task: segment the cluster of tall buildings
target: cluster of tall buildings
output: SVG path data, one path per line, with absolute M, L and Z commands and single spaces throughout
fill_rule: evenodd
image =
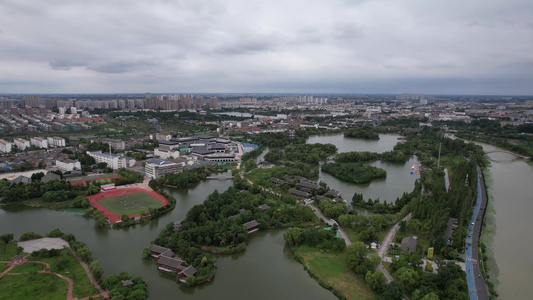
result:
M 156 97 L 152 97 L 151 93 L 146 93 L 144 101 L 145 107 L 143 108 L 150 109 L 174 110 L 193 109 L 202 109 L 206 102 L 203 97 L 194 97 L 191 95 L 159 95 Z M 207 101 L 207 106 L 210 108 L 218 108 L 218 99 L 215 97 L 210 97 Z

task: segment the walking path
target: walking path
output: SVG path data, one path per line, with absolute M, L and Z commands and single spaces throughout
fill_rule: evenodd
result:
M 39 261 L 31 261 L 27 260 L 27 257 L 24 257 L 21 263 L 15 263 L 11 261 L 0 261 L 2 263 L 8 263 L 9 267 L 4 272 L 0 273 L 0 279 L 5 275 L 13 276 L 29 274 L 33 272 L 13 273 L 8 273 L 15 267 L 21 265 L 25 263 L 37 263 L 45 265 L 46 267 L 44 270 L 38 271 L 35 273 L 46 274 L 52 274 L 58 277 L 67 281 L 68 283 L 67 300 L 75 300 L 79 298 L 73 298 L 73 281 L 69 278 L 60 274 L 55 273 L 50 271 L 50 266 L 48 263 Z M 83 298 L 80 300 L 86 300 L 102 296 L 107 299 L 108 295 L 108 292 L 102 290 L 99 286 L 94 279 L 90 270 L 86 269 L 87 265 L 83 263 L 82 265 L 86 271 L 89 278 L 93 284 L 100 292 L 99 294 L 88 297 Z M 77 255 L 75 255 L 76 259 L 81 263 Z M 69 248 L 73 255 L 74 255 L 73 250 Z
M 379 256 L 381 257 L 382 261 L 378 267 L 378 269 L 382 271 L 385 275 L 387 279 L 387 283 L 394 281 L 393 277 L 391 275 L 385 267 L 384 267 L 382 262 L 387 260 L 385 255 L 398 230 L 399 230 L 399 225 L 402 221 L 406 221 L 406 222 L 410 220 L 412 215 L 409 213 L 392 227 L 387 234 L 378 252 Z
M 445 178 L 446 191 L 449 191 L 450 187 L 449 173 L 447 168 L 444 169 L 445 175 L 444 180 Z

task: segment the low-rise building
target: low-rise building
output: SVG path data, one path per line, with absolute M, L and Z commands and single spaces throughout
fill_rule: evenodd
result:
M 1 139 L 0 140 L 0 151 L 4 153 L 8 153 L 11 152 L 12 148 L 12 143 L 9 142 L 5 140 Z
M 48 148 L 48 141 L 45 139 L 38 137 L 33 137 L 29 139 L 31 140 L 30 141 L 31 145 L 40 148 Z
M 153 159 L 149 161 L 148 161 L 145 166 L 145 172 L 146 176 L 147 176 L 154 179 L 157 178 L 164 176 L 165 174 L 172 173 L 177 173 L 179 170 L 178 164 L 160 159 Z
M 30 142 L 26 140 L 20 138 L 16 138 L 15 140 L 14 138 L 14 143 L 17 147 L 18 148 L 22 150 L 26 149 L 26 148 L 30 147 Z
M 136 160 L 132 158 L 115 154 L 109 153 L 102 153 L 102 151 L 96 151 L 92 152 L 87 150 L 87 154 L 95 159 L 96 162 L 99 163 L 103 162 L 107 163 L 107 166 L 115 170 L 122 168 L 129 168 L 135 166 Z
M 65 139 L 60 137 L 49 137 L 47 138 L 48 146 L 51 147 L 64 147 L 66 146 Z
M 62 171 L 66 172 L 68 171 L 81 170 L 81 163 L 78 161 L 70 159 L 66 159 L 62 160 L 56 160 L 56 166 Z

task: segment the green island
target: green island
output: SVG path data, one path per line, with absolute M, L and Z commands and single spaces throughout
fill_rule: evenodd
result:
M 0 290 L 6 291 L 0 294 L 0 299 L 22 299 L 26 298 L 41 299 L 67 299 L 92 297 L 118 299 L 145 299 L 149 296 L 146 285 L 141 278 L 133 278 L 124 271 L 118 276 L 111 275 L 102 280 L 103 271 L 98 261 L 93 261 L 91 252 L 85 243 L 76 240 L 74 234 L 65 234 L 58 229 L 54 229 L 43 237 L 35 232 L 25 232 L 17 242 L 12 234 L 4 234 L 0 236 L 0 255 L 2 259 L 0 271 Z M 46 239 L 46 248 L 39 247 L 41 239 Z M 121 279 L 120 284 L 117 284 L 117 278 Z M 32 252 L 28 253 L 28 249 L 32 249 Z
M 371 182 L 374 179 L 385 178 L 387 175 L 386 171 L 380 168 L 375 167 L 362 164 L 363 163 L 326 163 L 321 166 L 322 171 L 323 171 L 345 181 L 358 184 L 363 184 Z

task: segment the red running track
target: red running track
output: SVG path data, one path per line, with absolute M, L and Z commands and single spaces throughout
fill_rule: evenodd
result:
M 111 224 L 115 224 L 121 219 L 121 215 L 117 214 L 113 214 L 100 204 L 97 202 L 100 200 L 119 196 L 143 192 L 161 201 L 162 203 L 162 208 L 168 204 L 168 200 L 164 197 L 154 191 L 144 189 L 140 188 L 121 188 L 123 189 L 118 189 L 99 193 L 95 195 L 86 197 L 90 200 L 90 205 L 100 211 L 109 219 Z M 129 215 L 130 218 L 139 217 L 139 213 L 134 215 Z

